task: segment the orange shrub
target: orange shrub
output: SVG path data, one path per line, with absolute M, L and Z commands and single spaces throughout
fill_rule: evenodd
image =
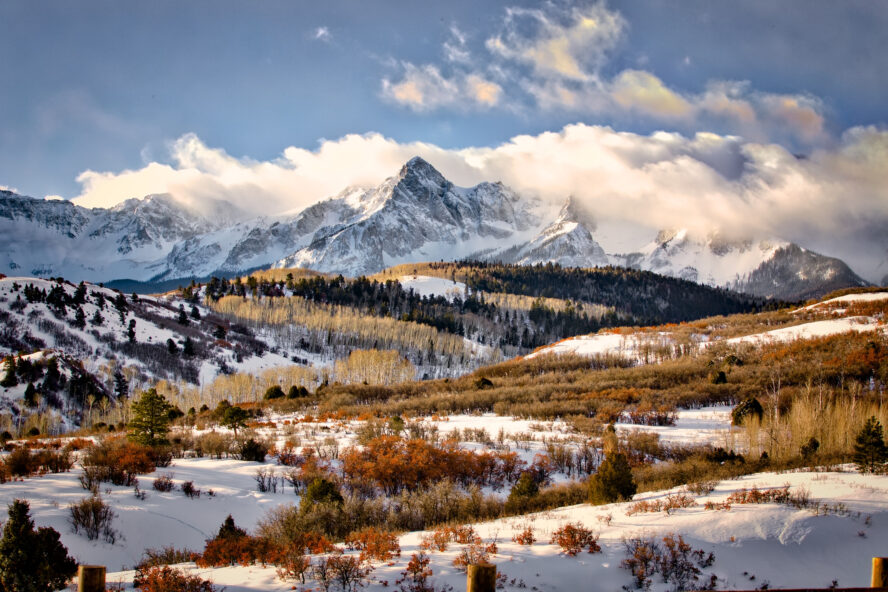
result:
M 387 561 L 395 557 L 400 557 L 401 551 L 398 538 L 394 533 L 382 531 L 374 527 L 368 527 L 359 531 L 349 534 L 344 541 L 348 549 L 360 551 L 360 557 L 362 561 L 372 560 Z
M 513 541 L 521 545 L 529 546 L 533 544 L 536 540 L 533 529 L 531 527 L 527 527 L 520 532 L 515 534 L 512 538 Z
M 352 448 L 345 450 L 340 456 L 343 474 L 354 483 L 377 488 L 391 496 L 405 489 L 411 491 L 443 479 L 449 479 L 464 485 L 474 484 L 481 485 L 503 483 L 503 465 L 507 463 L 516 464 L 513 459 L 506 457 L 505 461 L 495 453 L 477 453 L 459 448 L 455 442 L 447 442 L 437 445 L 418 439 L 405 440 L 395 436 L 380 436 L 369 441 L 362 449 Z
M 596 553 L 601 551 L 598 541 L 598 536 L 594 534 L 591 530 L 584 528 L 582 524 L 578 522 L 576 523 L 569 523 L 553 532 L 551 543 L 559 545 L 566 554 L 570 556 L 574 556 L 581 552 L 583 548 L 587 548 L 589 553 Z
M 461 544 L 481 544 L 481 539 L 475 532 L 472 526 L 459 525 L 457 526 L 444 526 L 423 537 L 420 544 L 421 549 L 426 550 L 436 549 L 442 552 L 446 550 L 449 543 L 455 542 Z
M 188 575 L 181 571 L 167 566 L 156 566 L 137 573 L 133 583 L 137 589 L 143 592 L 215 592 L 216 588 L 209 581 L 203 580 L 197 576 Z

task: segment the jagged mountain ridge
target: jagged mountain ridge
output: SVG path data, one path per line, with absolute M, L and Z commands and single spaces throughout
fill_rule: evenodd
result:
M 728 241 L 715 232 L 705 237 L 695 237 L 685 230 L 663 231 L 653 241 L 628 254 L 608 254 L 596 240 L 594 217 L 569 198 L 558 213 L 541 201 L 516 194 L 503 184 L 485 182 L 469 188 L 455 186 L 426 161 L 416 156 L 376 188 L 351 188 L 294 214 L 250 219 L 225 201 L 212 202 L 210 212 L 200 212 L 167 195 L 152 195 L 141 200 L 131 199 L 111 209 L 85 209 L 63 201 L 44 201 L 0 191 L 0 228 L 5 257 L 0 258 L 0 272 L 66 277 L 94 281 L 121 279 L 160 281 L 233 274 L 262 267 L 302 267 L 353 276 L 374 273 L 397 263 L 474 258 L 524 264 L 554 262 L 566 266 L 591 267 L 610 264 L 642 269 L 767 297 L 788 298 L 821 294 L 836 287 L 867 285 L 840 260 L 825 257 L 779 239 Z

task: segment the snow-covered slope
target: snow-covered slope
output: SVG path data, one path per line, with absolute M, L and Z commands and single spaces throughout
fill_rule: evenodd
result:
M 247 332 L 229 330 L 230 323 L 203 306 L 177 299 L 142 296 L 136 301 L 116 291 L 91 284 L 83 284 L 82 288 L 67 282 L 25 277 L 0 278 L 0 358 L 24 351 L 39 352 L 79 361 L 88 373 L 110 378 L 115 368 L 128 368 L 132 378 L 149 385 L 160 379 L 179 380 L 196 385 L 210 381 L 221 372 L 253 370 L 293 364 L 289 358 L 272 351 L 270 347 Z M 0 389 L 0 398 L 15 400 L 21 397 L 20 391 Z M 186 340 L 191 342 L 192 352 L 185 355 Z M 219 339 L 220 327 L 224 330 L 225 339 Z M 179 322 L 183 310 L 186 318 L 186 323 Z M 177 351 L 170 351 L 169 340 L 175 345 Z
M 506 577 L 505 590 L 535 589 L 553 592 L 587 589 L 591 580 L 599 590 L 634 590 L 631 573 L 620 566 L 626 555 L 625 538 L 681 535 L 692 547 L 714 555 L 712 564 L 702 569 L 701 586 L 714 574 L 718 589 L 830 587 L 834 580 L 841 586 L 867 587 L 872 558 L 888 545 L 888 477 L 858 474 L 847 469 L 843 471 L 761 473 L 716 483 L 711 494 L 690 494 L 693 506 L 668 511 L 633 513 L 629 502 L 598 506 L 585 504 L 472 525 L 485 544 L 497 542 L 497 551 L 489 558 Z M 121 534 L 114 545 L 73 534 L 67 519 L 69 505 L 87 496 L 77 479 L 80 470 L 4 484 L 0 502 L 6 504 L 17 498 L 28 498 L 36 525 L 55 527 L 70 552 L 80 563 L 106 565 L 109 569 L 108 583 L 123 582 L 130 590 L 133 571 L 124 571 L 139 560 L 144 549 L 170 546 L 200 550 L 229 513 L 239 526 L 252 530 L 268 509 L 298 501 L 290 489 L 283 493 L 258 493 L 254 477 L 259 464 L 232 460 L 176 459 L 171 467 L 139 478 L 147 498 L 134 498 L 132 488 L 108 486 L 102 496 L 117 513 L 112 526 Z M 294 581 L 280 579 L 274 566 L 259 565 L 204 569 L 183 563 L 181 567 L 233 592 L 283 591 L 293 589 Z M 388 563 L 375 562 L 365 591 L 390 590 L 414 552 L 419 553 L 423 531 L 400 534 L 401 556 Z M 599 535 L 600 553 L 568 556 L 550 541 L 552 532 L 568 523 L 579 523 Z M 740 490 L 789 487 L 789 494 L 808 498 L 807 508 L 783 503 L 735 504 L 723 509 L 719 504 Z M 434 584 L 463 590 L 466 578 L 451 563 L 465 545 L 453 544 L 444 552 L 428 551 Z M 160 474 L 172 474 L 175 485 L 189 480 L 205 494 L 189 500 L 179 490 L 161 494 L 148 486 Z M 654 502 L 684 491 L 678 489 L 637 494 L 634 499 Z M 537 541 L 528 546 L 511 541 L 512 535 L 530 528 Z M 675 587 L 656 576 L 651 579 L 651 592 L 664 592 Z M 215 497 L 205 495 L 212 488 Z
M 549 354 L 575 354 L 587 356 L 613 356 L 628 359 L 634 363 L 645 364 L 665 356 L 669 358 L 678 344 L 675 335 L 668 331 L 644 331 L 630 332 L 603 330 L 596 334 L 579 336 L 557 342 L 534 351 L 528 358 Z M 745 343 L 759 344 L 780 343 L 830 336 L 850 332 L 888 332 L 884 318 L 846 315 L 844 309 L 832 310 L 831 318 L 814 320 L 775 329 L 724 339 L 712 339 L 704 335 L 692 335 L 684 347 L 703 348 L 720 343 L 735 345 Z M 820 310 L 836 303 L 873 302 L 888 299 L 888 292 L 869 293 L 849 295 L 808 306 L 795 312 Z

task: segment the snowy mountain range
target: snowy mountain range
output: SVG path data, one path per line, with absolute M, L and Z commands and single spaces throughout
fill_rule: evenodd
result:
M 126 279 L 148 282 L 228 275 L 263 267 L 301 267 L 353 276 L 374 273 L 398 263 L 475 258 L 525 264 L 553 262 L 566 266 L 592 267 L 612 264 L 643 269 L 767 297 L 805 298 L 846 286 L 867 285 L 844 262 L 808 251 L 778 238 L 736 241 L 725 240 L 717 231 L 700 238 L 683 229 L 665 230 L 626 253 L 607 253 L 597 239 L 595 218 L 568 197 L 559 212 L 543 201 L 517 194 L 501 183 L 483 183 L 469 188 L 457 187 L 426 161 L 417 157 L 406 163 L 397 174 L 374 188 L 351 188 L 298 212 L 254 219 L 228 202 L 213 199 L 196 207 L 164 194 L 129 200 L 111 209 L 86 209 L 64 201 L 39 200 L 0 190 L 0 272 L 11 275 L 62 276 L 72 280 L 103 282 Z

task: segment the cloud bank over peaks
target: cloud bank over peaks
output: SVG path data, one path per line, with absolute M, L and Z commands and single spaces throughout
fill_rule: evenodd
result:
M 751 142 L 735 137 L 702 132 L 689 137 L 676 133 L 659 132 L 648 135 L 619 132 L 607 127 L 573 124 L 555 132 L 517 136 L 499 146 L 446 149 L 423 142 L 400 143 L 379 134 L 353 135 L 322 142 L 316 150 L 287 147 L 278 158 L 262 161 L 232 157 L 223 150 L 206 146 L 197 136 L 189 134 L 170 144 L 169 163 L 150 162 L 140 169 L 111 172 L 84 171 L 78 178 L 83 190 L 74 202 L 87 207 L 109 207 L 133 197 L 165 192 L 196 209 L 209 210 L 214 200 L 226 200 L 252 216 L 294 212 L 351 186 L 372 186 L 395 174 L 412 156 L 421 155 L 457 185 L 468 186 L 484 181 L 501 181 L 520 193 L 540 197 L 558 208 L 570 195 L 596 218 L 600 230 L 610 223 L 630 223 L 651 229 L 686 228 L 702 237 L 716 230 L 732 238 L 784 238 L 809 248 L 846 259 L 860 275 L 877 282 L 887 273 L 888 186 L 884 182 L 884 171 L 888 169 L 888 131 L 871 127 L 855 128 L 845 133 L 835 147 L 817 149 L 804 159 L 778 145 Z

